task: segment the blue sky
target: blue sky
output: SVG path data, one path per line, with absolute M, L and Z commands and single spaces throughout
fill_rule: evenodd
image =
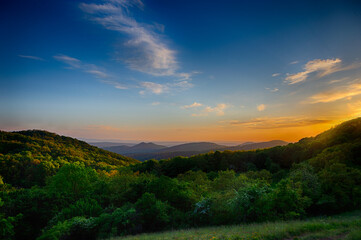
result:
M 359 116 L 361 108 L 361 4 L 357 1 L 163 1 L 119 0 L 85 1 L 14 0 L 1 4 L 0 13 L 0 66 L 0 130 L 43 129 L 80 138 L 164 141 L 256 141 L 276 139 L 295 141 L 302 137 L 316 134 L 344 120 Z

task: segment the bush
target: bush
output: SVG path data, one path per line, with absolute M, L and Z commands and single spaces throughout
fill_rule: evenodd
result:
M 56 223 L 60 221 L 61 222 L 72 218 L 77 216 L 90 217 L 96 217 L 100 215 L 102 211 L 101 207 L 96 200 L 92 199 L 80 199 L 78 201 L 66 208 L 65 208 L 51 220 L 51 222 Z
M 96 223 L 95 218 L 76 217 L 75 217 L 71 219 L 71 225 L 70 227 L 68 236 L 63 236 L 62 240 L 95 240 L 97 235 L 96 228 Z
M 66 220 L 67 221 L 59 222 L 51 228 L 43 232 L 41 236 L 36 239 L 38 240 L 57 240 L 61 238 L 62 236 L 66 236 L 69 234 L 71 225 L 72 224 L 71 222 Z
M 285 219 L 292 219 L 306 215 L 305 214 L 305 209 L 311 205 L 311 200 L 307 197 L 302 195 L 302 190 L 299 186 L 295 186 L 295 184 L 289 179 L 283 179 L 277 184 L 275 189 L 265 196 L 264 202 L 266 207 L 268 207 L 268 219 L 278 219 L 276 218 Z
M 136 203 L 136 207 L 140 214 L 142 220 L 142 224 L 144 231 L 154 231 L 164 229 L 168 222 L 170 221 L 168 213 L 169 209 L 169 205 L 157 199 L 153 193 L 146 192 L 142 196 Z
M 263 183 L 259 182 L 253 183 L 248 183 L 245 187 L 241 188 L 237 191 L 234 199 L 232 199 L 233 211 L 236 215 L 236 222 L 243 222 L 258 221 L 263 220 L 265 211 L 268 211 L 267 207 L 264 203 L 262 198 L 271 191 L 269 186 Z
M 63 221 L 64 222 L 59 222 L 51 228 L 43 232 L 41 236 L 36 239 L 39 240 L 60 240 L 58 239 L 65 240 L 91 240 L 96 239 L 96 225 L 94 217 L 89 219 L 82 217 L 75 217 L 71 219 Z
M 140 221 L 136 210 L 132 204 L 127 204 L 120 208 L 117 208 L 114 212 L 110 213 L 104 213 L 100 215 L 97 219 L 98 231 L 98 238 L 107 238 L 121 235 L 133 234 L 139 232 L 140 225 Z

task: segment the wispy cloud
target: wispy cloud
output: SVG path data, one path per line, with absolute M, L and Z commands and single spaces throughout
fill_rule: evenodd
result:
M 53 58 L 70 66 L 70 67 L 77 68 L 82 68 L 83 65 L 79 59 L 68 56 L 66 55 L 61 54 L 53 56 Z
M 318 93 L 312 96 L 307 100 L 302 103 L 312 103 L 310 104 L 319 103 L 325 103 L 332 102 L 343 99 L 349 99 L 357 95 L 361 95 L 361 83 L 360 78 L 356 80 L 351 82 L 343 86 L 337 86 L 327 90 Z
M 18 55 L 19 57 L 24 58 L 35 60 L 41 61 L 45 61 L 43 58 L 35 56 L 25 55 Z
M 287 74 L 287 77 L 285 78 L 285 82 L 291 85 L 294 84 L 306 81 L 309 77 L 309 75 L 315 73 L 317 78 L 320 78 L 325 76 L 336 72 L 343 71 L 355 68 L 360 66 L 360 64 L 353 64 L 348 66 L 342 67 L 341 64 L 342 60 L 338 58 L 334 58 L 336 59 L 327 59 L 323 60 L 321 59 L 317 59 L 307 62 L 304 66 L 304 71 L 293 74 Z
M 252 119 L 248 121 L 242 121 L 236 120 L 226 121 L 228 124 L 236 126 L 241 126 L 254 129 L 271 129 L 278 128 L 299 127 L 319 124 L 323 124 L 332 122 L 332 120 L 324 119 L 311 118 L 301 117 L 279 117 L 269 118 L 265 117 L 267 118 L 258 118 Z M 225 121 L 221 122 L 224 123 Z
M 349 112 L 350 112 L 350 117 L 359 117 L 361 114 L 361 101 L 356 101 L 358 102 L 353 102 L 347 103 L 347 107 Z
M 188 80 L 184 79 L 188 77 L 183 75 L 183 79 L 175 81 L 168 83 L 159 83 L 147 81 L 141 82 L 132 86 L 128 84 L 127 85 L 123 84 L 118 81 L 114 80 L 114 78 L 103 70 L 102 70 L 97 66 L 93 64 L 85 64 L 80 60 L 76 58 L 61 54 L 54 56 L 54 59 L 64 63 L 71 69 L 76 69 L 92 75 L 100 80 L 100 82 L 110 85 L 118 89 L 141 88 L 143 89 L 139 91 L 139 94 L 144 95 L 147 93 L 157 94 L 155 95 L 177 91 L 182 91 L 193 87 L 193 84 Z
M 195 102 L 189 105 L 185 105 L 181 107 L 185 109 L 186 109 L 199 107 L 203 105 L 203 104 Z
M 104 72 L 103 72 L 99 70 L 93 69 L 89 69 L 91 70 L 86 70 L 85 72 L 89 73 L 97 77 L 98 78 L 107 78 L 110 76 Z
M 289 63 L 291 64 L 291 65 L 299 63 L 299 61 L 293 61 Z
M 188 81 L 184 80 L 182 81 L 178 81 L 167 83 L 162 83 L 164 84 L 152 82 L 146 81 L 148 82 L 141 82 L 139 87 L 144 89 L 140 91 L 139 90 L 139 94 L 144 95 L 148 92 L 151 93 L 159 95 L 159 94 L 168 93 L 176 91 L 181 91 L 186 90 L 194 86 L 193 85 L 193 84 Z
M 122 84 L 116 81 L 108 80 L 101 80 L 101 82 L 106 84 L 114 86 L 117 89 L 128 89 L 129 87 Z
M 168 91 L 169 88 L 165 85 L 152 82 L 142 82 L 141 85 L 146 90 L 151 92 L 155 94 L 160 94 L 165 92 Z M 144 92 L 143 93 L 144 95 Z
M 280 73 L 276 73 L 272 74 L 272 77 L 276 77 L 280 75 Z
M 154 106 L 160 105 L 160 102 L 152 102 L 151 105 Z
M 109 77 L 109 75 L 105 72 L 98 69 L 100 68 L 93 64 L 86 64 L 84 63 L 80 60 L 76 58 L 61 54 L 59 55 L 57 55 L 53 56 L 53 58 L 68 65 L 68 68 L 73 69 L 78 69 L 90 74 L 97 78 L 105 79 Z
M 280 90 L 277 88 L 265 88 L 271 92 L 276 92 Z
M 264 111 L 266 109 L 266 105 L 265 104 L 261 104 L 257 106 L 257 110 L 260 111 Z
M 171 76 L 183 79 L 189 79 L 193 73 L 186 73 L 178 72 L 179 65 L 176 59 L 176 51 L 167 46 L 160 34 L 155 31 L 159 29 L 159 24 L 154 25 L 142 24 L 130 15 L 130 8 L 135 7 L 143 9 L 144 5 L 140 0 L 131 0 L 127 1 L 123 0 L 111 0 L 103 3 L 93 4 L 82 3 L 78 6 L 85 12 L 91 15 L 91 19 L 105 28 L 109 30 L 116 31 L 127 35 L 130 38 L 124 44 L 127 48 L 131 49 L 130 53 L 123 61 L 127 64 L 129 68 L 135 70 L 155 76 Z
M 221 104 L 218 104 L 214 107 L 207 106 L 198 113 L 194 113 L 190 116 L 198 117 L 203 116 L 207 116 L 211 113 L 215 113 L 218 116 L 223 116 L 225 114 L 224 111 L 227 107 L 228 109 L 228 105 L 223 103 L 219 103 Z

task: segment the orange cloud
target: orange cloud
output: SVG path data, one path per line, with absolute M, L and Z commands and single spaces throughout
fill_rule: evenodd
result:
M 325 103 L 332 102 L 343 99 L 348 98 L 361 94 L 361 83 L 353 83 L 348 85 L 335 88 L 318 93 L 310 97 L 309 97 L 308 101 L 303 102 L 306 103 L 313 103 L 311 104 L 318 103 Z
M 298 117 L 281 117 L 269 118 L 265 117 L 267 118 L 257 118 L 246 121 L 232 120 L 227 122 L 231 125 L 238 126 L 243 126 L 248 128 L 257 129 L 267 129 L 282 128 L 297 127 L 301 127 L 319 124 L 331 123 L 332 121 L 333 120 L 323 119 L 312 118 Z
M 257 106 L 257 110 L 260 111 L 264 111 L 266 109 L 266 105 L 262 104 L 261 104 Z

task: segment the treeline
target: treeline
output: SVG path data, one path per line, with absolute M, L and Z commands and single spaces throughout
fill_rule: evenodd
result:
M 170 229 L 251 222 L 301 218 L 312 215 L 327 214 L 356 209 L 361 205 L 361 119 L 356 119 L 345 123 L 314 138 L 306 138 L 295 144 L 263 150 L 244 152 L 215 152 L 186 158 L 182 157 L 159 161 L 153 160 L 106 171 L 82 161 L 74 161 L 63 165 L 56 174 L 46 177 L 45 185 L 35 186 L 31 188 L 15 188 L 4 178 L 0 194 L 0 220 L 1 238 L 8 239 L 100 239 L 117 236 Z

